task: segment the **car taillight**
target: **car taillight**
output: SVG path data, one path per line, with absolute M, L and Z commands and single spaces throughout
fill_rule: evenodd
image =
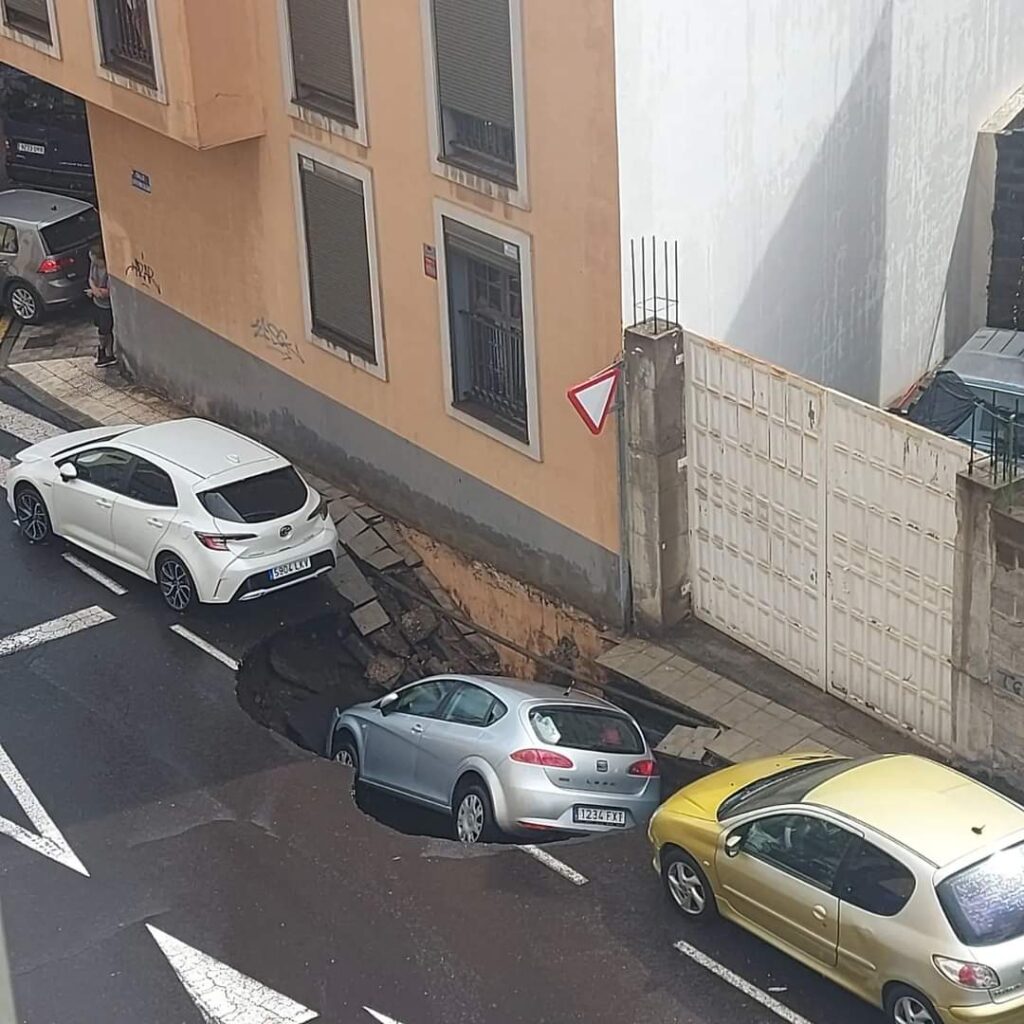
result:
M 935 966 L 947 979 L 960 986 L 968 989 L 985 991 L 1000 988 L 1000 981 L 996 972 L 989 967 L 984 965 L 936 955 L 932 958 Z
M 74 264 L 75 261 L 73 257 L 47 257 L 42 260 L 38 268 L 38 272 L 44 274 L 56 273 Z
M 256 538 L 257 534 L 234 534 L 230 535 L 216 534 L 211 534 L 196 532 L 195 537 L 206 547 L 211 550 L 220 551 L 225 551 L 229 550 L 228 545 L 231 542 L 251 540 Z
M 644 759 L 633 763 L 628 769 L 628 773 L 633 776 L 650 777 L 655 777 L 659 775 L 659 768 L 657 762 L 652 759 Z
M 529 748 L 514 752 L 509 756 L 512 760 L 521 763 L 553 768 L 573 769 L 574 765 L 572 761 L 564 755 L 550 750 L 534 748 Z
M 321 497 L 318 506 L 308 516 L 308 522 L 318 517 L 322 519 L 326 519 L 328 515 L 328 502 L 326 498 Z

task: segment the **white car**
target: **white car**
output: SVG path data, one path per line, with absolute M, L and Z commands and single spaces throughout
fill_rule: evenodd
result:
M 42 543 L 53 533 L 125 569 L 158 583 L 167 605 L 181 613 L 197 602 L 214 603 L 250 600 L 330 571 L 337 562 L 338 538 L 324 499 L 307 485 L 287 460 L 260 444 L 229 429 L 201 419 L 190 418 L 145 426 L 102 427 L 73 432 L 30 446 L 16 455 L 7 477 L 7 496 L 23 536 L 32 543 Z

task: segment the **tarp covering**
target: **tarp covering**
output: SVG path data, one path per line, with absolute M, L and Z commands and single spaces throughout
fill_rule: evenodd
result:
M 978 396 L 952 371 L 944 370 L 937 373 L 932 381 L 909 411 L 908 420 L 948 436 L 953 435 L 961 425 L 969 419 L 979 401 Z

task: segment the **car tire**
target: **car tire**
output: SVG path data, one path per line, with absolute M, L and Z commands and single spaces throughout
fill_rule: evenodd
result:
M 343 729 L 336 735 L 334 745 L 332 760 L 338 763 L 351 768 L 353 772 L 355 780 L 358 781 L 360 767 L 358 750 L 354 739 L 347 729 Z
M 183 615 L 198 603 L 194 581 L 188 569 L 178 556 L 171 554 L 163 554 L 156 562 L 156 577 L 163 599 L 170 609 Z
M 718 916 L 717 901 L 706 875 L 693 857 L 681 849 L 671 847 L 662 854 L 662 878 L 666 896 L 679 913 L 688 919 L 705 922 L 715 920 Z
M 11 283 L 6 292 L 6 304 L 11 313 L 24 324 L 32 325 L 39 324 L 45 317 L 45 305 L 37 291 L 24 281 L 16 281 Z
M 942 1019 L 929 999 L 918 991 L 903 985 L 892 985 L 886 993 L 884 1007 L 887 1024 L 943 1024 Z
M 52 524 L 43 498 L 35 488 L 26 484 L 18 488 L 15 493 L 15 507 L 20 534 L 31 544 L 39 544 L 46 543 L 52 535 Z
M 468 845 L 495 841 L 500 835 L 494 821 L 493 806 L 487 787 L 479 779 L 469 779 L 458 786 L 453 802 L 452 825 L 454 839 Z

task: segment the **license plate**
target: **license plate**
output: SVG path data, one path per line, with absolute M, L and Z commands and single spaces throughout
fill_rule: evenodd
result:
M 38 155 L 45 155 L 46 151 L 46 147 L 43 145 L 19 142 L 17 144 L 17 151 L 19 152 Z
M 305 570 L 311 568 L 311 559 L 307 557 L 289 562 L 271 569 L 268 574 L 271 581 L 276 581 Z
M 624 827 L 627 822 L 626 810 L 619 809 L 581 806 L 575 806 L 573 810 L 573 819 L 575 823 L 600 824 Z

